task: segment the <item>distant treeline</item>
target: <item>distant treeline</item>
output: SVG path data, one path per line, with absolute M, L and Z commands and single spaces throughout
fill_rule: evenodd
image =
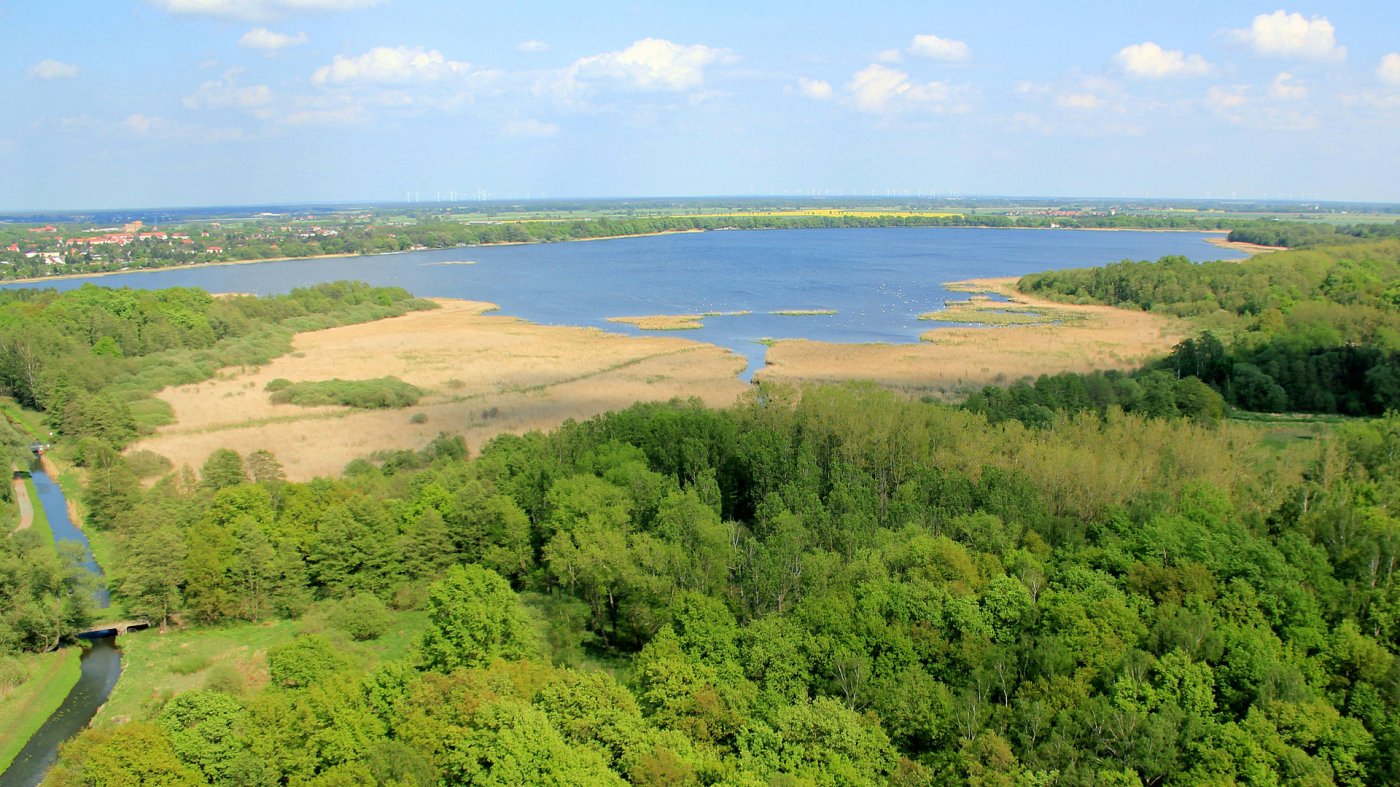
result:
M 1300 248 L 1321 245 L 1332 245 L 1370 240 L 1400 237 L 1400 221 L 1390 224 L 1376 224 L 1335 225 L 1317 222 L 1295 222 L 1259 221 L 1241 225 L 1235 225 L 1228 236 L 1229 241 L 1293 248 Z
M 126 246 L 102 245 L 79 252 L 67 251 L 66 265 L 54 266 L 18 252 L 0 252 L 0 279 L 35 278 L 52 275 L 172 267 L 204 262 L 390 253 L 418 248 L 446 248 L 507 243 L 551 242 L 698 230 L 894 227 L 972 227 L 1174 229 L 1188 230 L 1225 229 L 1234 223 L 1228 217 L 1103 215 L 1070 216 L 969 214 L 963 215 L 731 215 L 646 217 L 548 221 L 484 222 L 429 220 L 414 224 L 342 225 L 334 233 L 305 238 L 263 226 L 219 230 L 187 247 L 156 240 L 138 240 Z
M 1188 317 L 1217 329 L 1180 343 L 1169 357 L 1148 370 L 1204 380 L 1232 406 L 1253 410 L 1377 415 L 1400 406 L 1400 241 L 1390 240 L 1265 255 L 1243 263 L 1221 262 L 1194 264 L 1182 257 L 1165 257 L 1155 262 L 1123 262 L 1099 268 L 1038 273 L 1022 278 L 1021 290 L 1062 300 L 1103 303 Z

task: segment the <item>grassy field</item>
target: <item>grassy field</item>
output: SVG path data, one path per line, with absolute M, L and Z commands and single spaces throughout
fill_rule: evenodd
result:
M 185 691 L 211 686 L 249 694 L 267 683 L 266 651 L 304 633 L 325 633 L 356 663 L 366 667 L 384 660 L 402 657 L 419 639 L 427 623 L 426 612 L 396 612 L 389 630 L 377 640 L 355 643 L 342 635 L 308 620 L 302 621 L 284 620 L 172 631 L 162 635 L 157 629 L 127 633 L 118 640 L 123 654 L 123 673 L 107 703 L 99 710 L 94 725 L 104 725 L 149 718 L 170 698 Z
M 82 648 L 68 647 L 50 653 L 26 654 L 17 657 L 28 667 L 29 678 L 14 688 L 0 694 L 0 719 L 5 720 L 0 726 L 0 772 L 4 771 L 19 753 L 27 741 L 62 703 L 79 679 Z

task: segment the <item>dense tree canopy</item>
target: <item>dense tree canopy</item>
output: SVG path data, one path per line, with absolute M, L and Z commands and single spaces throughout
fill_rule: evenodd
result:
M 193 622 L 297 615 L 308 601 L 375 595 L 393 605 L 424 603 L 431 622 L 414 658 L 367 669 L 312 636 L 267 654 L 273 685 L 255 693 L 198 692 L 175 699 L 150 720 L 85 736 L 67 750 L 55 783 L 79 783 L 81 774 L 139 745 L 161 754 L 142 766 L 201 782 L 761 784 L 1122 783 L 1385 783 L 1400 778 L 1397 585 L 1400 416 L 1349 424 L 1317 449 L 1279 454 L 1248 427 L 1120 412 L 1053 414 L 1033 427 L 855 386 L 792 392 L 763 387 L 743 406 L 720 412 L 685 403 L 640 406 L 545 434 L 497 437 L 469 461 L 456 438 L 358 465 L 346 478 L 301 484 L 234 477 L 228 457 L 207 468 L 226 480 L 213 485 L 175 474 L 142 493 L 112 527 L 129 549 L 168 555 L 174 581 L 128 575 L 122 589 L 153 606 L 173 602 Z M 146 525 L 185 535 L 185 551 L 153 541 Z M 432 577 L 419 602 L 410 590 Z

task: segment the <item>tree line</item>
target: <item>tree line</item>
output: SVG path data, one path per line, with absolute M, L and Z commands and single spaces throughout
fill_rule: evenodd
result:
M 1384 241 L 1268 254 L 1243 262 L 1192 263 L 1183 257 L 1169 256 L 1156 261 L 1127 261 L 1103 267 L 1031 274 L 1020 281 L 1021 290 L 1053 298 L 1149 310 L 1186 318 L 1208 329 L 1178 344 L 1169 357 L 1150 366 L 1146 374 L 1165 370 L 1180 379 L 1193 377 L 1209 385 L 1230 405 L 1249 410 L 1377 415 L 1400 407 L 1400 240 Z

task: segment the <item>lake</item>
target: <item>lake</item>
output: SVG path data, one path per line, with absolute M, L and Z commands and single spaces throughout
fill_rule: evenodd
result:
M 757 231 L 717 231 L 584 242 L 460 248 L 358 257 L 284 261 L 129 273 L 118 276 L 78 278 L 24 285 L 68 289 L 89 281 L 111 287 L 159 288 L 192 285 L 212 292 L 283 293 L 293 288 L 342 278 L 402 287 L 419 296 L 460 298 L 496 302 L 503 313 L 543 324 L 590 326 L 635 336 L 639 329 L 606 321 L 608 317 L 705 312 L 751 312 L 742 316 L 706 317 L 702 328 L 674 334 L 727 347 L 749 359 L 745 377 L 763 366 L 767 338 L 801 338 L 842 343 L 913 343 L 923 331 L 951 324 L 922 322 L 916 317 L 966 295 L 951 293 L 940 284 L 967 278 L 1013 276 L 1039 271 L 1181 255 L 1195 260 L 1244 258 L 1239 253 L 1207 244 L 1208 233 L 1180 232 L 1035 230 L 960 228 L 843 228 Z M 831 316 L 785 316 L 770 313 L 783 310 L 836 310 Z

